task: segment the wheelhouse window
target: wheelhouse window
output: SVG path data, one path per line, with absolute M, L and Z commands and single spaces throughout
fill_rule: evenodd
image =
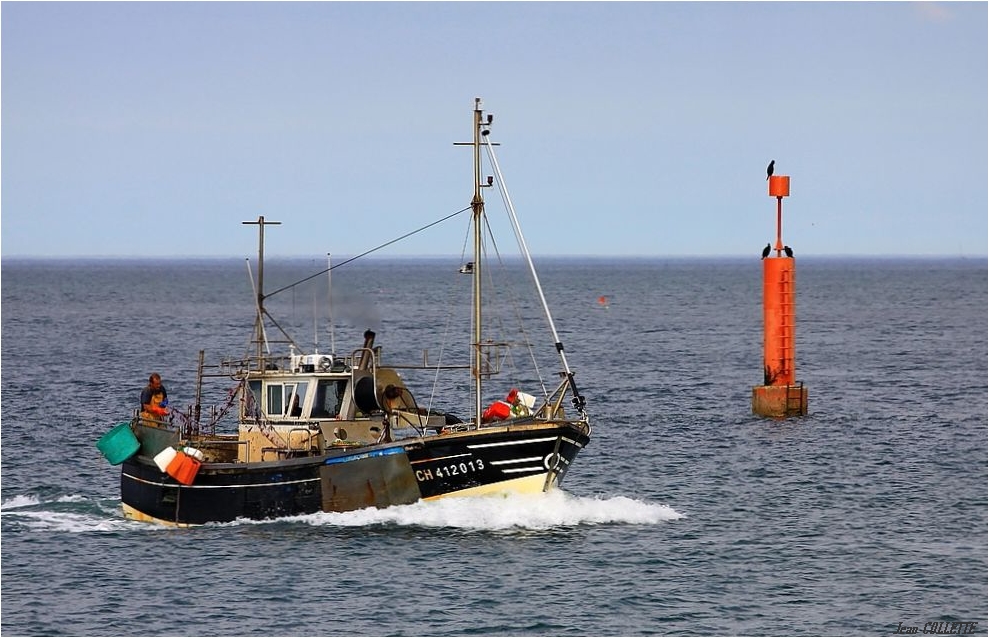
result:
M 277 385 L 268 385 L 267 390 L 267 395 L 266 412 L 269 417 L 274 416 L 282 416 L 285 412 L 284 385 L 279 384 Z
M 331 418 L 339 415 L 345 390 L 346 389 L 347 379 L 321 379 L 317 383 L 312 412 L 313 418 Z
M 306 393 L 307 383 L 299 383 L 277 384 L 278 383 L 267 384 L 266 401 L 265 400 L 266 413 L 267 417 L 290 417 L 297 418 L 302 417 Z
M 261 410 L 261 381 L 253 380 L 249 382 L 244 411 L 245 409 L 245 416 L 254 419 L 259 419 L 262 417 Z
M 302 417 L 304 413 L 303 411 L 305 407 L 306 397 L 307 382 L 300 382 L 294 386 L 294 394 L 287 397 L 287 414 L 291 417 Z

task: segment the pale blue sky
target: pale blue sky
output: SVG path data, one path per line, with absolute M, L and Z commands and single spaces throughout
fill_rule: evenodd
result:
M 451 143 L 470 139 L 474 96 L 492 113 L 501 166 L 533 252 L 538 255 L 756 255 L 775 232 L 775 200 L 766 193 L 765 166 L 775 158 L 777 174 L 791 175 L 791 197 L 784 201 L 784 239 L 801 255 L 987 255 L 987 125 L 987 3 L 262 3 L 2 3 L 2 204 L 0 228 L 2 256 L 250 256 L 255 248 L 253 230 L 239 223 L 262 215 L 284 223 L 266 236 L 272 255 L 355 254 L 469 205 L 471 190 L 470 152 Z M 382 254 L 460 254 L 466 227 L 455 223 Z

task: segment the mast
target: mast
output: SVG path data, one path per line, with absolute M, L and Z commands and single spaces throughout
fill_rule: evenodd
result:
M 259 362 L 263 357 L 264 340 L 263 336 L 263 315 L 267 313 L 264 308 L 264 299 L 265 297 L 263 283 L 264 263 L 264 229 L 265 225 L 280 225 L 282 222 L 274 221 L 266 221 L 263 215 L 258 217 L 258 221 L 245 221 L 241 224 L 248 225 L 257 225 L 259 229 L 258 269 L 257 288 L 256 292 L 257 314 L 256 332 L 258 348 L 258 356 Z
M 335 356 L 334 326 L 332 308 L 332 277 L 331 254 L 327 252 L 327 274 L 328 296 L 327 303 L 329 327 L 330 345 L 330 354 Z
M 473 296 L 472 304 L 473 310 L 473 359 L 472 372 L 475 388 L 475 413 L 476 425 L 480 427 L 482 411 L 482 306 L 482 262 L 481 257 L 482 245 L 482 227 L 484 211 L 484 203 L 481 191 L 481 162 L 480 143 L 482 123 L 481 99 L 475 97 L 473 146 L 474 162 L 474 192 L 471 204 L 473 217 L 474 243 Z
M 485 357 L 485 346 L 483 342 L 482 319 L 482 236 L 484 221 L 484 202 L 481 188 L 493 186 L 493 177 L 488 177 L 486 183 L 481 182 L 481 153 L 482 139 L 488 135 L 493 118 L 489 113 L 484 117 L 480 98 L 476 98 L 473 119 L 473 138 L 471 142 L 455 142 L 454 145 L 471 146 L 473 150 L 474 176 L 474 191 L 471 204 L 473 223 L 473 256 L 472 285 L 473 289 L 472 308 L 473 313 L 472 322 L 471 371 L 474 382 L 475 421 L 477 426 L 481 425 L 482 407 L 482 381 L 485 375 L 490 373 Z

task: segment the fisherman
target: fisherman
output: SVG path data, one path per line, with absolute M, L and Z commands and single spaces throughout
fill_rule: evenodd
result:
M 161 381 L 161 376 L 157 373 L 151 373 L 148 384 L 142 391 L 141 396 L 141 404 L 142 408 L 141 415 L 146 424 L 150 424 L 155 421 L 159 421 L 169 413 L 167 406 L 168 405 L 167 392 Z

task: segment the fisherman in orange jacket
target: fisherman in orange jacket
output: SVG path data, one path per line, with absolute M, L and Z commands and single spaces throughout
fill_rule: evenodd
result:
M 147 421 L 159 421 L 168 414 L 167 402 L 167 392 L 161 381 L 161 376 L 157 373 L 152 373 L 149 378 L 149 384 L 142 390 L 141 397 L 141 402 L 142 408 L 141 417 Z

